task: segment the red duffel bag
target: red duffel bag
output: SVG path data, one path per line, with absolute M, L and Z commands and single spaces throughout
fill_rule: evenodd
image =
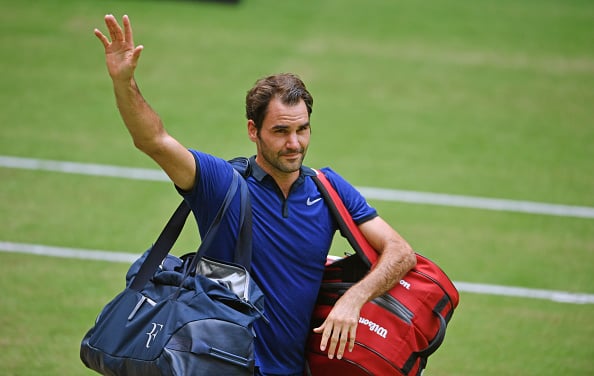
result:
M 427 358 L 438 349 L 444 339 L 447 326 L 459 301 L 458 291 L 445 273 L 431 260 L 417 254 L 417 265 L 404 276 L 398 284 L 385 294 L 364 305 L 361 311 L 356 336 L 355 347 L 352 352 L 346 351 L 341 359 L 329 359 L 326 351 L 320 351 L 321 334 L 313 333 L 308 340 L 307 357 L 309 371 L 312 376 L 338 375 L 343 376 L 368 375 L 420 375 L 427 363 Z M 322 173 L 318 172 L 316 182 L 336 217 L 342 233 L 357 253 L 337 260 L 330 260 L 327 266 L 312 319 L 312 329 L 321 325 L 337 300 L 347 289 L 361 279 L 377 261 L 378 254 L 367 242 L 352 219 L 337 193 Z

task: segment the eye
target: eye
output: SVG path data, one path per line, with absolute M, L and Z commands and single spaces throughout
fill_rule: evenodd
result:
M 308 131 L 310 127 L 309 125 L 304 125 L 300 127 L 299 127 L 297 131 L 299 133 L 303 133 Z

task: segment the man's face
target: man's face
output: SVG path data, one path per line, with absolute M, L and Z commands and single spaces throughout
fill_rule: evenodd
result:
M 269 104 L 267 114 L 264 119 L 259 135 L 252 120 L 248 121 L 248 130 L 250 138 L 257 146 L 257 162 L 265 171 L 273 176 L 290 174 L 299 171 L 304 159 L 310 141 L 310 124 L 306 104 L 301 100 L 297 105 L 287 105 L 275 98 Z

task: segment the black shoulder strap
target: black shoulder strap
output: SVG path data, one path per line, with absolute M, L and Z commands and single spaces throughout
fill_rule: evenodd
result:
M 228 161 L 233 167 L 235 170 L 239 172 L 242 177 L 246 178 L 250 175 L 251 171 L 251 167 L 249 158 L 245 157 L 237 157 Z
M 235 252 L 235 261 L 249 270 L 251 262 L 252 240 L 252 220 L 250 199 L 246 181 L 235 171 L 232 182 L 218 211 L 209 229 L 204 237 L 193 261 L 197 263 L 204 253 L 212 244 L 221 222 L 239 186 L 241 199 L 240 222 L 240 227 Z M 162 261 L 167 255 L 178 238 L 191 211 L 186 202 L 182 200 L 154 244 L 129 287 L 139 292 L 154 274 Z M 188 270 L 193 270 L 192 266 Z
M 172 216 L 167 223 L 146 257 L 138 272 L 130 284 L 130 289 L 140 291 L 143 287 L 150 279 L 154 274 L 162 261 L 167 255 L 173 246 L 180 234 L 183 228 L 190 210 L 185 201 L 182 201 L 174 212 Z

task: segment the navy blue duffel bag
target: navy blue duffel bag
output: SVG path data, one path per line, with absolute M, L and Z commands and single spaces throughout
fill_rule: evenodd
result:
M 80 358 L 86 366 L 104 375 L 252 375 L 254 371 L 254 321 L 262 317 L 264 298 L 258 286 L 250 279 L 249 268 L 251 260 L 251 210 L 246 182 L 235 172 L 233 181 L 214 221 L 196 253 L 180 258 L 168 254 L 179 235 L 190 211 L 185 202 L 180 204 L 154 245 L 131 266 L 126 277 L 128 286 L 103 308 L 94 325 L 83 338 L 80 349 Z M 204 252 L 210 245 L 239 185 L 241 195 L 241 223 L 235 255 L 236 264 L 225 263 L 203 257 Z

